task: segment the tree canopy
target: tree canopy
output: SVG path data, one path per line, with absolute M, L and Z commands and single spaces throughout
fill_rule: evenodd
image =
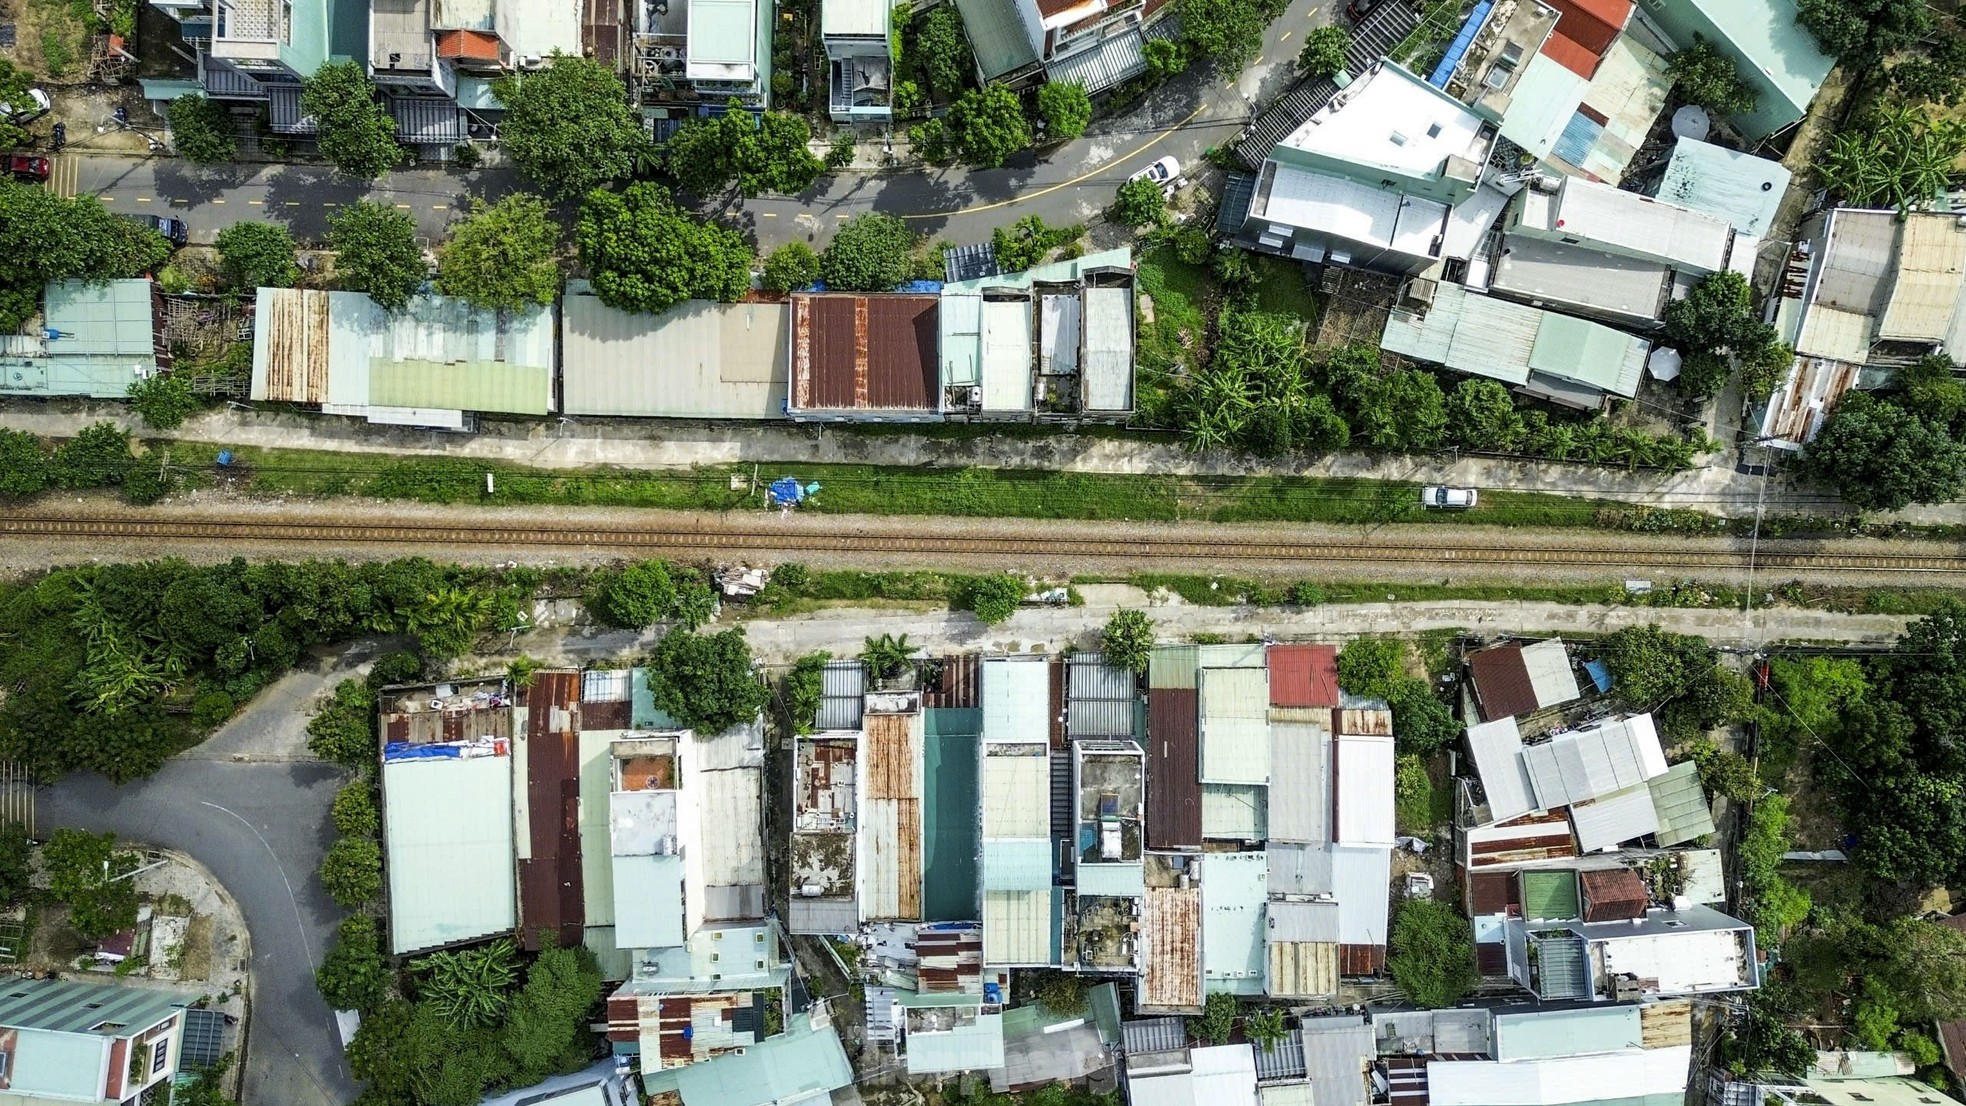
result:
M 204 404 L 194 392 L 185 376 L 160 373 L 132 382 L 127 391 L 131 407 L 147 425 L 157 429 L 175 429 Z
M 214 243 L 220 255 L 222 280 L 232 289 L 246 290 L 262 287 L 291 287 L 300 275 L 296 260 L 297 247 L 291 233 L 284 227 L 261 221 L 237 223 L 220 231 Z
M 914 58 L 935 96 L 944 101 L 953 101 L 973 77 L 975 65 L 965 34 L 960 14 L 952 5 L 937 5 L 922 18 L 912 43 Z
M 910 274 L 910 256 L 916 244 L 916 236 L 900 218 L 880 213 L 867 212 L 845 220 L 820 256 L 819 276 L 832 290 L 876 292 L 892 290 L 907 280 Z
M 1275 14 L 1262 5 L 1243 0 L 1177 0 L 1176 6 L 1183 41 L 1192 57 L 1214 59 L 1221 70 L 1227 73 L 1238 72 L 1249 64 L 1261 46 L 1263 32 L 1269 19 Z
M 136 853 L 116 850 L 116 837 L 112 832 L 94 833 L 66 828 L 54 830 L 43 850 L 42 863 L 49 880 L 49 895 L 69 906 L 69 924 L 83 940 L 99 940 L 136 925 L 139 898 L 130 876 L 141 863 Z
M 1330 77 L 1342 71 L 1346 68 L 1346 53 L 1352 44 L 1352 35 L 1348 29 L 1338 24 L 1328 24 L 1313 29 L 1307 35 L 1297 60 L 1300 68 L 1310 75 Z
M 1092 117 L 1092 106 L 1085 85 L 1075 82 L 1049 82 L 1039 89 L 1037 100 L 1039 114 L 1046 124 L 1046 137 L 1048 141 L 1057 142 L 1077 138 L 1084 133 Z
M 1106 661 L 1139 675 L 1146 675 L 1155 642 L 1154 622 L 1144 612 L 1129 608 L 1115 611 L 1102 631 L 1101 638 L 1102 651 Z
M 1033 214 L 1022 217 L 1008 228 L 1000 227 L 992 231 L 992 248 L 999 268 L 1005 272 L 1020 272 L 1038 265 L 1056 248 L 1076 239 L 1084 232 L 1082 226 L 1056 228 L 1048 226 L 1040 215 Z
M 318 150 L 344 174 L 371 181 L 408 162 L 408 153 L 397 141 L 395 120 L 377 96 L 375 87 L 359 63 L 347 60 L 325 62 L 302 84 L 301 109 L 315 120 L 318 128 L 316 140 Z
M 236 157 L 238 144 L 232 117 L 220 102 L 201 95 L 187 94 L 172 100 L 166 110 L 172 147 L 179 156 L 198 164 L 228 163 Z M 6 98 L 0 89 L 0 99 Z
M 1391 930 L 1386 969 L 1405 997 L 1417 1007 L 1433 1009 L 1450 1006 L 1471 991 L 1480 980 L 1475 961 L 1470 923 L 1449 904 L 1433 899 L 1414 898 L 1399 902 Z
M 657 645 L 649 659 L 656 706 L 690 728 L 710 735 L 753 720 L 769 699 L 769 692 L 753 672 L 751 652 L 741 629 L 735 628 L 704 636 L 684 629 L 671 630 Z
M 1132 227 L 1157 226 L 1166 219 L 1166 197 L 1162 185 L 1145 178 L 1124 181 L 1117 189 L 1113 211 L 1114 218 L 1124 225 Z
M 558 266 L 559 230 L 542 198 L 525 193 L 513 193 L 490 205 L 476 199 L 470 213 L 437 249 L 437 290 L 486 309 L 514 311 L 552 303 L 560 288 L 560 271 Z
M 1966 121 L 1935 117 L 1927 108 L 1889 101 L 1867 108 L 1852 124 L 1840 128 L 1816 165 L 1824 188 L 1847 205 L 1863 207 L 1893 206 L 1900 211 L 1931 206 L 1949 187 L 1954 162 L 1966 151 Z
M 682 125 L 663 148 L 668 169 L 685 191 L 708 197 L 735 183 L 745 196 L 754 197 L 766 192 L 796 194 L 808 190 L 826 167 L 810 149 L 811 131 L 803 116 L 781 111 L 752 114 L 734 99 L 725 113 L 714 118 L 695 118 Z
M 1858 69 L 1872 65 L 1902 47 L 1917 41 L 1931 32 L 1931 18 L 1922 0 L 1798 0 L 1796 20 L 1814 36 L 1823 51 Z
M 964 159 L 974 165 L 987 168 L 1000 167 L 1008 157 L 1032 144 L 1031 130 L 1019 97 L 1002 84 L 992 84 L 985 89 L 968 91 L 950 109 L 948 123 L 952 136 Z
M 345 290 L 367 293 L 378 305 L 391 312 L 402 309 L 428 278 L 430 268 L 418 243 L 416 225 L 409 215 L 387 205 L 364 200 L 341 207 L 329 219 L 329 244 L 336 254 L 335 282 Z
M 575 235 L 583 265 L 590 271 L 597 296 L 605 303 L 623 310 L 656 314 L 691 298 L 734 302 L 747 290 L 754 252 L 738 232 L 719 223 L 700 221 L 675 206 L 667 190 L 650 182 L 636 182 L 621 193 L 599 190 L 590 193 L 581 210 Z
M 67 198 L 47 189 L 0 178 L 0 256 L 8 260 L 0 269 L 0 328 L 14 332 L 37 310 L 46 283 L 66 279 L 101 280 L 139 276 L 160 267 L 171 254 L 171 244 L 156 232 L 107 211 L 93 194 Z
M 1346 643 L 1339 651 L 1337 661 L 1337 676 L 1340 687 L 1355 695 L 1370 698 L 1385 698 L 1404 674 L 1406 650 L 1404 643 L 1394 638 L 1357 637 Z
M 16 66 L 9 59 L 0 59 L 0 103 L 22 105 L 28 103 L 29 91 L 35 84 L 34 75 L 26 70 Z M 0 113 L 0 149 L 9 149 L 26 144 L 30 137 L 28 131 L 8 116 Z
M 627 90 L 610 64 L 555 52 L 548 67 L 499 79 L 492 88 L 506 110 L 499 128 L 499 144 L 523 176 L 535 187 L 554 200 L 569 200 L 610 182 L 630 177 L 650 146 L 641 122 L 630 105 Z
M 1952 438 L 1943 427 L 1912 411 L 1863 392 L 1851 392 L 1838 399 L 1815 438 L 1804 447 L 1801 466 L 1806 474 L 1833 487 L 1852 504 L 1869 510 L 1895 511 L 1915 503 L 1945 502 L 1957 497 L 1966 478 L 1966 448 Z
M 1747 114 L 1755 109 L 1757 98 L 1755 91 L 1743 80 L 1733 59 L 1697 33 L 1692 46 L 1674 52 L 1667 58 L 1667 74 L 1674 82 L 1675 90 L 1683 100 L 1726 114 Z
M 819 256 L 807 243 L 795 241 L 776 247 L 765 259 L 762 274 L 762 285 L 769 291 L 787 293 L 811 286 L 819 275 Z

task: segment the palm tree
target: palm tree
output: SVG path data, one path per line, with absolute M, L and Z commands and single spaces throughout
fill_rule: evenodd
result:
M 434 953 L 412 963 L 412 971 L 423 977 L 419 985 L 420 998 L 460 1029 L 492 1026 L 503 1016 L 518 974 L 515 944 L 507 937 L 478 948 Z
M 1267 1009 L 1244 1018 L 1244 1032 L 1249 1041 L 1268 1053 L 1287 1036 L 1284 1012 L 1279 1009 Z
M 864 638 L 865 646 L 860 658 L 867 667 L 876 682 L 893 679 L 903 673 L 910 665 L 911 655 L 915 649 L 905 633 L 899 636 L 884 633 L 878 637 Z

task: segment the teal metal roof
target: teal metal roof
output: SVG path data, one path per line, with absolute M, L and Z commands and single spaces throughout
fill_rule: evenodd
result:
M 1140 863 L 1092 863 L 1078 865 L 1075 870 L 1075 887 L 1080 896 L 1140 897 L 1144 895 L 1144 866 Z
M 1591 82 L 1543 53 L 1536 53 L 1524 68 L 1499 125 L 1500 134 L 1539 160 L 1547 159 L 1581 102 Z
M 1823 53 L 1811 33 L 1797 21 L 1795 0 L 1664 0 L 1663 7 L 1688 6 L 1698 10 L 1724 41 L 1747 64 L 1743 67 L 1757 73 L 1794 108 L 1798 115 L 1805 111 L 1835 62 Z
M 636 729 L 674 730 L 682 728 L 680 722 L 656 706 L 649 680 L 649 670 L 644 667 L 637 667 L 631 670 L 631 726 Z
M 956 0 L 968 39 L 984 78 L 992 80 L 1037 61 L 1037 56 L 1013 0 Z
M 1657 193 L 1657 198 L 1728 221 L 1740 233 L 1758 238 L 1766 235 L 1793 175 L 1779 162 L 1681 136 L 1676 143 Z
M 693 66 L 703 64 L 753 64 L 756 59 L 756 7 L 751 0 L 689 0 L 687 46 L 689 63 Z
M 674 1086 L 687 1106 L 759 1106 L 826 1094 L 853 1083 L 853 1073 L 834 1027 L 813 1029 L 810 1016 L 802 1014 L 789 1019 L 788 1032 L 768 1039 L 743 1051 L 674 1070 Z M 655 1094 L 654 1080 L 644 1079 L 644 1092 Z
M 45 326 L 62 334 L 48 343 L 50 355 L 103 355 L 153 359 L 154 349 L 151 282 L 143 279 L 126 279 L 92 283 L 65 281 L 48 284 L 46 291 Z
M 1543 1059 L 1607 1052 L 1641 1047 L 1640 1008 L 1636 1005 L 1607 1005 L 1565 1010 L 1536 1010 L 1519 1013 L 1496 1013 L 1494 1020 L 1494 1058 L 1503 1061 Z
M 554 310 L 543 306 L 520 312 L 491 312 L 452 297 L 430 295 L 414 297 L 404 309 L 387 317 L 385 334 L 369 360 L 368 403 L 374 406 L 545 415 L 551 408 Z
M 506 755 L 465 758 L 386 761 L 382 770 L 384 801 L 384 842 L 387 858 L 392 952 L 404 954 L 511 931 L 517 923 L 513 833 L 512 758 Z
M 13 1047 L 8 1100 L 19 1101 L 16 1094 L 80 1099 L 95 1103 L 101 1090 L 101 1073 L 107 1066 L 111 1043 L 97 1036 L 32 1030 L 19 1031 Z
M 1673 766 L 1666 772 L 1647 781 L 1659 826 L 1656 837 L 1661 848 L 1680 845 L 1715 833 L 1715 827 L 1708 798 L 1699 777 L 1697 766 L 1689 760 Z
M 1624 395 L 1635 393 L 1644 355 L 1644 341 L 1597 323 L 1551 312 L 1543 312 L 1527 365 L 1533 370 L 1548 373 Z
M 985 891 L 1030 891 L 1047 889 L 1051 886 L 1053 869 L 1050 839 L 984 839 L 983 844 L 983 886 Z
M 188 95 L 203 97 L 206 93 L 198 81 L 185 79 L 140 79 L 139 83 L 146 100 L 166 102 Z
M 1267 857 L 1263 852 L 1208 854 L 1201 859 L 1203 923 L 1203 975 L 1207 991 L 1237 994 L 1262 994 L 1266 967 L 1265 920 Z
M 1115 984 L 1107 982 L 1091 988 L 1087 994 L 1088 1005 L 1102 1042 L 1109 1046 L 1118 1044 L 1122 1038 L 1122 1013 Z
M 1154 647 L 1150 659 L 1148 681 L 1150 689 L 1193 689 L 1198 685 L 1199 647 L 1192 645 L 1159 645 Z
M 0 1027 L 72 1034 L 91 1034 L 99 1037 L 134 1036 L 190 1005 L 190 997 L 170 991 L 64 980 L 18 980 L 0 983 Z M 106 1023 L 122 1026 L 116 1030 L 96 1030 Z
M 912 1074 L 994 1070 L 1005 1066 L 1003 1015 L 978 1015 L 973 1021 L 942 1032 L 910 1032 L 906 1038 L 907 1069 Z
M 682 945 L 686 939 L 683 900 L 684 863 L 680 855 L 618 855 L 611 858 L 616 943 L 623 948 L 656 948 Z

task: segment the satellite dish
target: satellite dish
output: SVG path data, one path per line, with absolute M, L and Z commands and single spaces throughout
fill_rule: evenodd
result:
M 1676 137 L 1704 141 L 1711 132 L 1711 117 L 1705 108 L 1689 104 L 1681 107 L 1674 112 L 1671 122 L 1671 130 Z

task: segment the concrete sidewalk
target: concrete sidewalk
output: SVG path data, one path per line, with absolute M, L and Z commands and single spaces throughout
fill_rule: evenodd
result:
M 371 425 L 357 420 L 273 410 L 217 409 L 192 418 L 175 432 L 149 430 L 121 403 L 50 403 L 0 407 L 0 426 L 48 436 L 68 436 L 103 418 L 131 427 L 141 436 L 229 445 L 454 457 L 558 469 L 602 466 L 651 470 L 720 464 L 805 462 L 931 467 L 972 466 L 1149 475 L 1345 477 L 1464 485 L 1489 490 L 1530 491 L 1692 509 L 1736 517 L 1753 515 L 1759 503 L 1770 514 L 1836 514 L 1846 510 L 1837 497 L 1805 488 L 1787 477 L 1747 477 L 1721 463 L 1670 474 L 1551 462 L 1345 452 L 1311 460 L 1264 461 L 1244 455 L 1191 453 L 1174 438 L 1147 440 L 1068 433 L 932 436 L 893 432 L 862 433 L 816 425 L 715 426 L 667 421 L 587 418 L 542 422 L 490 421 L 472 436 Z M 1966 522 L 1966 507 L 1947 504 L 1916 508 L 1894 517 L 1913 522 Z

